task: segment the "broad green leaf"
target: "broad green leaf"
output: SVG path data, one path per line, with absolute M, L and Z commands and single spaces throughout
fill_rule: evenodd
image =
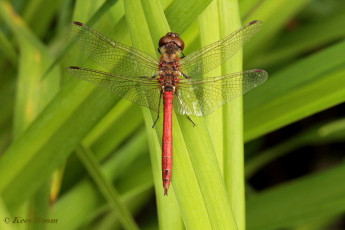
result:
M 0 31 L 0 50 L 2 51 L 1 53 L 14 65 L 18 64 L 17 63 L 17 60 L 18 58 L 14 48 L 10 41 L 8 39 L 2 31 Z
M 15 89 L 16 79 L 12 77 L 15 71 L 11 70 L 3 73 L 1 80 L 0 87 L 0 108 L 2 108 L 0 111 L 0 156 L 4 152 L 9 145 L 12 138 L 12 120 L 14 107 Z
M 47 31 L 47 27 L 50 27 L 50 25 L 54 19 L 54 17 L 56 13 L 59 9 L 59 7 L 63 1 L 64 0 L 59 0 L 51 2 L 43 0 L 30 0 L 26 5 L 23 12 L 23 20 L 27 23 L 34 33 L 38 35 L 40 37 Z
M 339 42 L 331 47 L 302 60 L 289 66 L 272 76 L 265 84 L 249 93 L 245 96 L 244 131 L 246 141 L 250 140 L 279 128 L 310 115 L 345 101 L 345 89 L 343 86 L 345 83 L 345 42 Z
M 199 17 L 198 22 L 200 34 L 200 39 L 201 47 L 206 46 L 221 39 L 220 34 L 220 16 L 218 12 L 219 6 L 218 1 L 213 1 L 204 11 Z M 218 162 L 222 175 L 224 175 L 224 159 L 223 144 L 224 140 L 223 131 L 223 119 L 222 115 L 223 109 L 222 107 L 205 117 L 206 122 L 210 136 L 212 140 Z M 202 77 L 208 77 L 221 76 L 222 72 L 221 65 L 219 67 L 211 71 Z M 209 21 L 213 21 L 214 23 L 210 25 Z M 217 95 L 220 97 L 222 95 Z
M 245 51 L 244 56 L 245 63 L 250 60 L 256 58 L 256 55 L 261 52 L 266 48 L 269 47 L 274 37 L 287 22 L 309 2 L 309 0 L 282 0 L 278 1 L 274 0 L 267 0 L 261 2 L 253 7 L 254 9 L 249 13 L 244 22 L 245 23 L 255 20 L 259 20 L 263 21 L 263 25 L 262 29 L 255 37 L 246 47 Z M 257 68 L 262 68 L 260 67 L 254 67 Z
M 173 130 L 174 140 L 173 144 L 174 154 L 174 174 L 172 180 L 174 190 L 184 221 L 186 228 L 205 228 L 205 226 L 213 228 L 236 229 L 236 223 L 234 222 L 226 191 L 213 146 L 204 119 L 195 117 L 192 118 L 198 125 L 193 128 L 190 123 L 185 117 L 177 115 L 173 115 Z M 168 26 L 161 21 L 154 28 L 142 23 L 145 21 L 158 22 L 158 20 L 146 20 L 145 17 L 156 17 L 162 14 L 152 12 L 145 15 L 138 6 L 134 12 L 133 7 L 139 5 L 139 1 L 132 0 L 130 1 L 125 1 L 125 8 L 127 20 L 133 44 L 136 48 L 143 49 L 147 49 L 152 54 L 154 54 L 154 47 L 150 38 L 157 34 L 163 34 Z M 151 120 L 154 120 L 156 114 L 149 115 L 144 109 L 145 120 L 152 124 Z M 155 126 L 158 132 L 158 136 L 161 137 L 162 122 L 161 121 Z M 157 159 L 159 158 L 160 152 L 155 152 L 151 154 Z M 162 192 L 156 196 L 163 196 Z M 160 7 L 151 9 L 153 11 Z M 203 148 L 199 148 L 202 144 Z M 158 163 L 158 160 L 153 161 Z
M 125 100 L 120 100 L 112 109 L 94 128 L 85 138 L 83 142 L 88 146 L 90 146 L 95 153 L 97 154 L 97 158 L 102 160 L 106 158 L 114 149 L 116 149 L 138 129 L 138 128 L 143 126 L 143 118 L 141 115 L 141 110 L 139 106 L 133 106 L 133 104 Z
M 308 52 L 312 51 L 339 39 L 345 38 L 345 31 L 338 28 L 342 27 L 345 20 L 345 9 L 330 17 L 326 20 L 322 19 L 305 25 L 296 25 L 296 29 L 290 29 L 279 36 L 279 41 L 274 42 L 274 46 L 254 58 L 247 64 L 254 67 L 257 66 L 261 68 L 265 68 L 268 66 L 277 68 L 277 63 L 280 66 L 292 61 L 296 58 Z
M 200 15 L 212 1 L 213 0 L 191 0 L 187 1 L 175 0 L 169 6 L 166 10 L 166 14 L 165 12 L 166 17 L 171 29 L 171 31 L 181 33 L 187 29 L 190 25 L 196 18 L 196 17 Z M 181 15 L 180 17 L 176 15 Z
M 308 129 L 304 131 L 281 143 L 274 145 L 270 148 L 263 151 L 259 152 L 253 157 L 246 161 L 245 172 L 246 170 L 246 177 L 249 178 L 258 170 L 262 168 L 269 163 L 286 154 L 298 148 L 308 145 L 314 145 L 325 144 L 335 142 L 342 142 L 345 138 L 345 119 L 338 119 L 330 122 L 319 124 Z
M 104 197 L 105 197 L 108 202 L 113 210 L 118 214 L 120 221 L 124 229 L 139 229 L 126 206 L 121 202 L 118 191 L 114 188 L 110 182 L 104 175 L 101 170 L 99 163 L 93 152 L 89 149 L 84 146 L 80 146 L 77 150 L 78 157 L 80 158 L 86 168 L 87 168 L 88 172 Z
M 13 219 L 6 207 L 5 203 L 1 197 L 0 198 L 0 212 L 2 216 L 2 220 L 0 224 L 1 229 L 6 230 L 13 230 L 18 229 L 13 223 L 12 225 Z
M 15 210 L 26 199 L 30 197 L 49 176 L 54 169 L 59 166 L 72 150 L 77 146 L 79 142 L 105 113 L 110 109 L 113 104 L 112 100 L 106 100 L 114 97 L 101 90 L 97 91 L 91 86 L 73 79 L 59 93 L 47 107 L 46 109 L 18 139 L 11 146 L 0 160 L 1 170 L 0 175 L 6 174 L 6 179 L 1 181 L 0 189 L 6 201 L 11 209 Z M 2 4 L 2 9 L 9 11 L 9 5 Z M 82 101 L 89 96 L 95 101 Z M 90 115 L 93 110 L 93 116 L 82 116 L 83 112 Z M 40 42 L 33 41 L 34 46 Z M 25 30 L 23 36 L 28 36 Z M 26 194 L 21 193 L 25 188 Z M 15 164 L 8 164 L 8 162 L 15 162 Z M 17 181 L 17 183 L 9 183 L 13 181 Z M 70 116 L 75 112 L 73 118 Z
M 344 183 L 339 183 L 343 178 L 345 171 L 345 166 L 343 164 L 331 169 L 301 178 L 267 190 L 256 195 L 247 201 L 247 224 L 248 230 L 265 230 L 285 228 L 289 228 L 331 217 L 339 214 L 345 212 L 345 198 L 343 195 L 345 191 L 345 187 Z
M 232 101 L 223 107 L 223 119 L 224 123 L 223 132 L 224 137 L 223 141 L 224 151 L 224 177 L 226 188 L 230 198 L 230 202 L 237 225 L 238 229 L 242 230 L 246 229 L 245 205 L 244 164 L 243 129 L 243 104 L 242 96 Z M 221 38 L 241 27 L 241 22 L 239 12 L 238 0 L 218 0 L 218 9 L 220 17 L 220 36 Z M 242 71 L 242 49 L 237 54 L 224 64 L 222 66 L 222 74 L 227 74 L 233 72 L 238 72 Z M 252 39 L 256 39 L 255 35 Z
M 22 134 L 25 130 L 57 93 L 59 89 L 60 80 L 59 69 L 54 68 L 47 77 L 43 81 L 40 77 L 53 61 L 53 59 L 44 45 L 31 32 L 14 12 L 11 12 L 9 5 L 4 5 L 5 9 L 3 9 L 3 17 L 13 32 L 19 45 L 20 54 L 18 67 L 17 90 L 15 106 L 14 123 L 14 128 L 13 135 L 15 139 Z M 30 208 L 32 215 L 35 215 L 43 219 L 47 217 L 49 202 L 49 179 L 48 177 L 30 202 Z M 43 229 L 43 225 L 40 225 L 36 230 Z
M 145 177 L 146 181 L 139 175 L 147 175 L 151 176 L 149 165 L 148 153 L 144 151 L 146 143 L 145 133 L 142 131 L 135 135 L 133 140 L 127 143 L 102 166 L 102 171 L 107 179 L 113 181 L 117 181 L 116 186 L 121 192 L 120 198 L 122 202 L 131 203 L 129 207 L 132 210 L 137 208 L 140 204 L 135 202 L 137 198 L 143 196 L 147 198 L 144 191 L 148 191 L 152 186 L 152 177 Z M 57 201 L 50 216 L 63 221 L 58 226 L 51 226 L 51 229 L 75 229 L 81 226 L 87 221 L 92 221 L 100 210 L 104 210 L 107 206 L 106 211 L 110 212 L 114 222 L 118 222 L 117 217 L 111 212 L 97 188 L 89 179 L 84 178 L 60 198 Z M 136 183 L 129 188 L 125 187 L 127 182 L 133 182 Z
M 263 3 L 263 1 L 257 0 L 241 0 L 240 2 L 239 0 L 239 4 L 240 14 L 242 19 L 246 19 L 250 13 L 251 13 L 256 10 L 259 5 Z

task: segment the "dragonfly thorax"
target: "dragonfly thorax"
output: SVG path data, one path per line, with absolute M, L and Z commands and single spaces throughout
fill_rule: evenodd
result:
M 168 69 L 164 70 L 161 70 L 159 73 L 159 78 L 158 80 L 160 84 L 162 93 L 163 92 L 172 92 L 174 93 L 179 80 L 178 78 L 180 74 L 181 73 L 177 70 Z
M 163 46 L 159 47 L 159 50 L 161 54 L 171 54 L 180 55 L 182 53 L 182 49 L 174 43 L 169 43 Z
M 176 87 L 174 83 L 164 82 L 166 83 L 162 84 L 162 89 L 161 87 L 162 93 L 167 92 L 173 92 L 174 95 L 176 88 Z
M 170 76 L 179 77 L 180 75 L 180 67 L 179 62 L 180 60 L 177 54 L 175 53 L 163 53 L 160 59 L 159 70 L 159 74 L 161 78 L 166 78 L 163 76 Z

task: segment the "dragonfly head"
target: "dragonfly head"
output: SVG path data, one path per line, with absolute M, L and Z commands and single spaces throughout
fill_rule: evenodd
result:
M 184 44 L 183 40 L 179 37 L 179 34 L 171 32 L 169 32 L 159 40 L 159 49 L 162 51 L 170 53 L 174 52 L 178 52 L 178 53 L 182 52 L 184 48 Z

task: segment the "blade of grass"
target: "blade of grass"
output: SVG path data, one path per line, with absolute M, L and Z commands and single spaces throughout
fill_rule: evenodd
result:
M 166 10 L 166 18 L 170 26 L 171 30 L 177 32 L 181 33 L 187 29 L 190 25 L 196 18 L 196 16 L 200 15 L 212 1 L 213 0 L 197 0 L 181 1 L 177 0 L 179 1 L 173 1 Z M 176 16 L 179 15 L 183 15 L 183 17 L 181 16 Z
M 42 184 L 40 188 L 34 195 L 30 200 L 29 203 L 28 207 L 26 207 L 25 212 L 21 214 L 26 215 L 33 220 L 33 219 L 37 218 L 42 219 L 47 219 L 49 215 L 50 207 L 51 209 L 50 202 L 50 188 L 51 182 L 49 177 L 43 184 Z M 38 226 L 32 225 L 28 225 L 26 229 L 29 230 L 45 230 L 46 228 L 45 224 L 38 224 Z
M 269 163 L 289 152 L 291 152 L 296 149 L 303 146 L 310 145 L 314 145 L 330 143 L 335 142 L 342 142 L 345 138 L 345 119 L 340 119 L 325 123 L 319 124 L 306 130 L 299 134 L 283 142 L 268 149 L 258 153 L 254 157 L 249 159 L 246 163 L 245 169 L 247 178 L 251 177 L 254 173 Z
M 331 225 L 332 226 L 339 220 L 337 219 L 342 217 L 339 215 L 337 215 L 334 217 L 322 219 L 319 219 L 310 223 L 303 225 L 297 227 L 292 230 L 322 230 L 329 229 Z
M 116 217 L 117 216 L 116 212 L 111 212 L 108 207 L 104 207 L 105 210 L 100 210 L 100 213 L 92 219 L 91 219 L 90 223 L 91 227 L 88 229 L 93 230 L 119 230 L 123 229 L 118 220 L 118 218 L 114 218 L 114 216 Z M 150 202 L 150 197 L 152 196 L 152 192 L 153 191 L 145 189 L 147 190 L 142 189 L 142 191 L 138 191 L 135 197 L 135 200 L 131 202 L 127 202 L 129 207 L 133 213 L 137 214 L 139 211 L 139 216 L 142 208 L 149 202 Z M 140 229 L 144 229 L 143 225 L 144 224 L 140 223 Z M 157 225 L 155 225 L 156 230 L 157 229 Z
M 1 170 L 0 175 L 6 174 L 6 179 L 1 180 L 0 190 L 8 203 L 10 208 L 16 209 L 27 198 L 33 194 L 50 174 L 68 155 L 77 145 L 78 143 L 93 126 L 110 108 L 113 104 L 114 97 L 101 91 L 97 91 L 92 86 L 79 82 L 76 80 L 71 80 L 64 90 L 63 88 L 46 109 L 22 135 L 11 146 L 0 160 Z M 8 4 L 1 2 L 2 17 L 6 14 L 12 15 L 15 15 Z M 85 112 L 94 115 L 80 118 L 78 112 L 82 114 Z M 22 30 L 22 37 L 29 37 L 27 30 Z M 33 40 L 33 44 L 40 47 L 40 41 Z M 89 95 L 93 102 L 83 102 Z M 18 21 L 18 18 L 8 22 L 13 23 Z M 7 164 L 8 161 L 17 163 L 11 165 Z M 71 119 L 71 115 L 76 112 L 75 117 Z M 17 183 L 13 183 L 13 178 L 16 178 Z M 25 188 L 26 194 L 21 193 Z M 11 167 L 10 171 L 7 167 Z
M 136 106 L 129 102 L 124 100 L 120 100 L 113 108 L 95 127 L 88 135 L 84 140 L 84 142 L 87 146 L 91 146 L 91 148 L 96 154 L 98 159 L 102 160 L 106 158 L 113 150 L 118 148 L 123 141 L 127 139 L 140 128 L 143 127 L 143 118 L 141 115 L 141 110 L 139 106 Z
M 19 61 L 15 108 L 14 121 L 14 129 L 13 133 L 14 139 L 18 138 L 44 108 L 49 103 L 59 90 L 60 78 L 60 73 L 58 68 L 54 68 L 49 75 L 44 81 L 41 81 L 40 76 L 50 64 L 53 60 L 48 51 L 35 35 L 27 28 L 25 24 L 16 13 L 12 11 L 11 7 L 8 3 L 2 11 L 4 19 L 14 33 L 19 45 L 20 54 Z M 43 218 L 47 217 L 49 209 L 49 184 L 50 178 L 47 178 L 46 180 L 31 200 L 29 206 L 30 210 L 29 215 L 36 216 Z M 43 229 L 45 225 L 39 225 L 36 229 Z
M 258 19 L 264 22 L 263 26 L 261 31 L 259 31 L 255 38 L 250 41 L 246 47 L 244 57 L 245 63 L 254 59 L 256 55 L 270 45 L 270 42 L 283 26 L 298 12 L 310 1 L 308 0 L 283 0 L 279 1 L 271 0 L 267 0 L 261 2 L 255 10 L 251 12 L 246 19 L 246 23 L 251 21 L 255 19 Z
M 108 94 L 101 90 L 97 90 L 92 86 L 73 79 L 69 84 L 64 87 L 41 114 L 27 129 L 9 148 L 0 160 L 0 175 L 7 175 L 0 182 L 0 190 L 10 207 L 16 208 L 37 189 L 44 180 L 48 178 L 51 172 L 62 163 L 62 162 L 77 145 L 79 141 L 83 138 L 104 114 L 113 106 L 112 102 L 115 96 Z M 92 116 L 85 116 L 82 114 L 92 114 Z M 8 164 L 8 162 L 15 162 L 15 164 Z M 17 184 L 12 182 L 17 180 Z M 25 194 L 21 193 L 25 190 Z M 68 142 L 65 141 L 68 137 Z
M 23 19 L 29 26 L 36 35 L 40 37 L 45 33 L 54 19 L 54 17 L 62 1 L 63 0 L 59 0 L 52 2 L 50 2 L 42 0 L 37 0 L 33 1 L 28 1 L 30 2 L 24 6 L 22 15 Z
M 224 106 L 223 112 L 224 126 L 223 130 L 224 134 L 224 177 L 225 183 L 230 199 L 231 205 L 238 228 L 238 229 L 243 230 L 245 229 L 245 207 L 244 162 L 243 135 L 243 115 L 242 96 L 232 101 L 228 104 Z M 220 35 L 223 37 L 241 27 L 238 3 L 238 0 L 219 0 L 220 26 Z M 229 60 L 226 64 L 222 66 L 222 74 L 227 74 L 233 72 L 238 72 L 242 71 L 242 53 L 240 50 L 236 55 Z M 256 39 L 255 35 L 253 39 Z
M 239 7 L 241 18 L 244 20 L 246 20 L 250 14 L 252 14 L 259 6 L 261 4 L 265 1 L 263 0 L 243 0 L 239 2 Z
M 198 22 L 200 34 L 200 39 L 201 47 L 206 46 L 221 39 L 220 34 L 219 21 L 222 20 L 218 12 L 218 1 L 213 1 L 203 12 L 198 18 Z M 217 157 L 218 163 L 223 176 L 224 174 L 224 167 L 223 142 L 223 118 L 222 116 L 223 108 L 220 108 L 211 114 L 205 117 L 206 122 L 213 144 Z M 221 65 L 219 67 L 213 70 L 203 76 L 204 77 L 222 76 Z M 222 94 L 217 97 L 221 98 Z M 208 23 L 211 21 L 212 23 Z
M 80 146 L 77 150 L 77 154 L 80 159 L 83 163 L 86 168 L 101 192 L 105 198 L 109 203 L 113 209 L 117 212 L 119 220 L 122 224 L 125 229 L 139 229 L 129 211 L 125 205 L 120 201 L 119 195 L 117 191 L 106 178 L 102 174 L 99 164 L 97 159 L 91 151 L 84 146 Z
M 102 6 L 98 8 L 96 12 L 90 17 L 86 24 L 91 25 L 98 21 L 99 18 L 116 3 L 119 0 L 106 0 L 102 5 Z M 46 78 L 52 70 L 61 60 L 67 52 L 71 47 L 72 43 L 68 43 L 70 44 L 64 48 L 63 51 L 60 52 L 52 64 L 47 68 L 46 72 L 42 75 L 42 79 Z
M 16 52 L 14 48 L 11 43 L 3 33 L 4 32 L 0 30 L 0 50 L 2 50 L 2 54 L 12 63 L 12 65 L 16 66 L 17 65 L 17 61 L 18 57 Z
M 129 188 L 123 188 L 124 186 L 117 182 L 116 186 L 121 194 L 120 198 L 131 210 L 139 205 L 136 201 L 136 197 L 148 190 L 152 187 L 152 178 L 146 178 L 146 180 L 141 180 L 140 175 L 147 175 L 151 176 L 149 165 L 148 154 L 145 150 L 146 140 L 145 132 L 142 131 L 137 134 L 112 156 L 102 167 L 102 171 L 108 180 L 113 181 L 118 181 L 122 178 L 123 182 L 132 181 L 137 185 Z M 51 217 L 58 218 L 59 220 L 63 220 L 60 225 L 52 226 L 52 230 L 57 229 L 76 229 L 83 225 L 87 221 L 91 221 L 94 215 L 96 214 L 107 205 L 101 195 L 98 188 L 91 181 L 86 178 L 80 181 L 72 188 L 64 194 L 64 196 L 57 200 L 51 213 Z M 136 162 L 140 162 L 139 166 Z
M 26 29 L 20 25 L 24 22 L 19 22 L 21 23 L 11 25 L 16 34 L 17 39 L 19 44 L 19 48 L 21 53 L 19 63 L 19 74 L 17 82 L 17 89 L 15 113 L 14 128 L 14 138 L 18 137 L 52 99 L 58 91 L 60 86 L 60 73 L 58 68 L 55 68 L 43 82 L 40 76 L 50 64 L 53 58 L 49 56 L 48 51 L 44 48 L 42 43 L 38 46 L 34 43 L 38 43 L 36 36 L 35 38 L 29 31 L 23 32 Z M 22 34 L 26 34 L 28 36 L 23 36 Z
M 140 107 L 124 100 L 120 100 L 103 119 L 99 121 L 97 125 L 88 133 L 87 137 L 84 138 L 83 143 L 91 148 L 101 162 L 108 159 L 110 155 L 126 141 L 132 138 L 138 131 L 142 129 L 142 121 L 143 119 L 141 115 Z M 66 172 L 69 176 L 64 178 L 64 183 L 66 187 L 73 187 L 80 176 L 84 171 L 83 166 L 79 162 L 78 157 L 72 156 L 68 162 Z
M 345 193 L 345 183 L 338 183 L 343 180 L 343 176 L 345 172 L 345 165 L 343 164 L 334 168 L 295 180 L 259 193 L 247 201 L 247 216 L 248 220 L 247 225 L 249 230 L 253 229 L 258 230 L 269 230 L 296 227 L 308 223 L 312 223 L 321 219 L 329 218 L 344 212 L 345 210 L 345 198 L 343 194 Z
M 174 142 L 173 146 L 174 152 L 174 173 L 172 182 L 184 221 L 187 228 L 205 228 L 205 226 L 216 228 L 233 229 L 237 229 L 235 224 L 229 203 L 214 149 L 203 118 L 193 118 L 198 125 L 193 128 L 188 120 L 184 117 L 176 117 L 173 113 L 173 124 Z M 160 15 L 155 13 L 144 15 L 140 7 L 134 7 L 140 5 L 136 0 L 125 1 L 125 8 L 132 41 L 134 46 L 142 50 L 151 50 L 152 55 L 155 52 L 149 34 L 153 37 L 152 34 L 165 34 L 166 28 L 162 22 L 155 27 L 159 32 L 148 31 L 148 25 L 144 24 L 145 18 L 155 15 Z M 146 121 L 153 120 L 155 114 L 152 116 L 144 112 Z M 158 159 L 160 153 L 157 152 L 152 154 Z M 161 122 L 159 122 L 156 129 L 161 129 Z M 179 125 L 185 129 L 182 133 Z M 194 137 L 198 133 L 198 138 Z M 158 135 L 161 136 L 160 131 Z
M 1 107 L 0 114 L 0 157 L 4 152 L 9 145 L 12 138 L 12 129 L 14 105 L 16 79 L 12 77 L 15 71 L 11 70 L 9 71 L 5 71 L 3 72 L 0 84 L 0 109 Z
M 345 83 L 344 73 L 345 75 L 345 41 L 336 44 L 322 51 L 291 65 L 272 76 L 268 82 L 249 93 L 245 96 L 244 131 L 246 141 L 250 140 L 279 128 L 310 115 L 345 101 L 345 90 L 343 86 Z
M 71 6 L 71 1 L 67 0 L 63 0 L 60 5 L 58 10 L 59 10 L 60 13 L 57 15 L 57 19 L 55 30 L 55 35 L 56 33 L 58 37 L 60 35 L 58 34 L 64 33 L 66 26 L 71 20 L 70 21 L 70 16 L 73 9 Z
M 281 36 L 279 38 L 279 43 L 275 43 L 275 46 L 259 55 L 254 59 L 252 59 L 250 63 L 245 63 L 251 66 L 260 66 L 260 68 L 267 66 L 273 66 L 279 64 L 286 63 L 291 61 L 295 58 L 300 56 L 308 52 L 319 49 L 321 47 L 337 40 L 345 37 L 345 31 L 337 29 L 342 27 L 345 20 L 345 10 L 344 10 L 324 20 L 319 21 L 308 24 L 304 24 L 298 25 L 296 29 L 286 32 Z
M 0 197 L 0 211 L 2 219 L 0 222 L 0 228 L 4 230 L 13 230 L 18 229 L 16 225 L 11 223 L 13 222 L 13 221 L 12 217 L 8 211 L 4 202 L 3 201 L 2 197 Z

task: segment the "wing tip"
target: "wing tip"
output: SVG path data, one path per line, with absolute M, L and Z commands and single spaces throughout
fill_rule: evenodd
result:
M 248 23 L 248 25 L 251 25 L 256 24 L 261 25 L 262 23 L 263 22 L 259 20 L 255 20 Z
M 265 70 L 261 69 L 254 69 L 254 72 L 267 72 Z
M 78 70 L 82 68 L 74 66 L 68 66 L 70 67 L 66 67 L 65 70 L 67 73 L 72 73 L 73 70 Z
M 262 80 L 260 84 L 264 82 L 268 79 L 268 72 L 264 71 L 266 70 L 260 69 L 254 69 L 253 72 L 258 73 L 262 73 L 260 75 L 262 78 Z
M 80 67 L 72 66 L 68 67 L 66 68 L 68 69 L 80 69 Z
M 80 22 L 76 21 L 73 21 L 72 24 L 79 26 L 84 26 L 84 24 Z

